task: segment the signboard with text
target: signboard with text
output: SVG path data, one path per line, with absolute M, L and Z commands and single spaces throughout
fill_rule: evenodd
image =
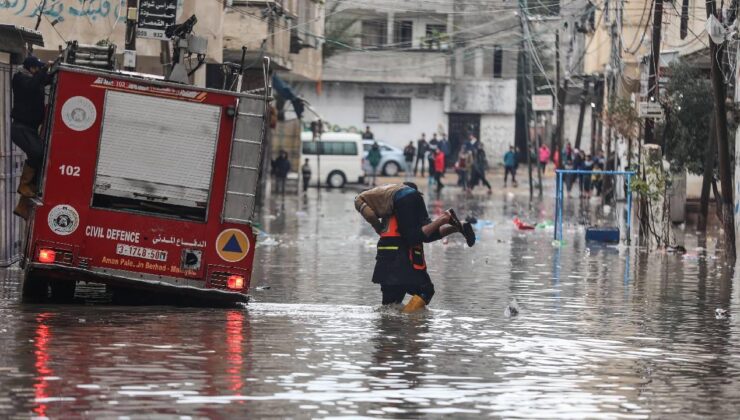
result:
M 137 38 L 143 38 L 166 39 L 165 30 L 168 26 L 174 25 L 180 16 L 181 9 L 178 6 L 178 0 L 142 0 L 139 4 L 138 13 Z
M 553 111 L 553 97 L 550 95 L 532 95 L 532 110 L 536 112 Z
M 644 101 L 639 103 L 638 114 L 639 118 L 663 119 L 664 115 L 664 111 L 660 103 L 656 102 Z

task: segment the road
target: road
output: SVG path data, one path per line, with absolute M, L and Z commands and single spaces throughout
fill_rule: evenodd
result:
M 453 186 L 426 198 L 432 215 L 454 206 L 459 215 L 477 217 L 479 243 L 468 249 L 459 235 L 427 247 L 428 266 L 437 291 L 429 310 L 409 317 L 380 307 L 380 287 L 371 283 L 376 235 L 353 210 L 354 191 L 311 191 L 305 196 L 270 197 L 263 214 L 252 291 L 253 301 L 244 309 L 200 309 L 165 307 L 123 307 L 99 303 L 63 306 L 20 305 L 17 271 L 0 271 L 0 417 L 102 418 L 123 416 L 157 418 L 332 417 L 336 416 L 409 417 L 631 418 L 670 417 L 689 413 L 705 418 L 733 418 L 740 409 L 740 293 L 732 268 L 725 265 L 717 245 L 717 230 L 702 239 L 686 229 L 678 232 L 688 251 L 685 255 L 648 253 L 636 247 L 585 244 L 583 224 L 614 223 L 614 211 L 605 215 L 596 201 L 569 200 L 564 245 L 553 244 L 551 227 L 519 232 L 511 221 L 516 215 L 533 224 L 552 218 L 552 195 L 530 206 L 524 185 L 515 190 L 497 189 L 491 197 L 481 192 L 469 197 Z M 504 313 L 514 299 L 520 310 L 515 317 Z M 716 317 L 717 308 L 727 310 L 730 317 Z

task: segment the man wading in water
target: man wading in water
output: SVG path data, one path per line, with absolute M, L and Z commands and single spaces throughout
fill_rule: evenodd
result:
M 361 193 L 355 200 L 355 207 L 380 235 L 377 247 L 376 264 L 372 279 L 373 283 L 381 284 L 382 305 L 400 304 L 407 293 L 413 297 L 403 309 L 403 313 L 410 313 L 424 308 L 431 300 L 434 294 L 434 287 L 427 272 L 423 244 L 435 241 L 456 232 L 461 232 L 466 239 L 468 246 L 474 246 L 475 236 L 471 225 L 467 223 L 461 224 L 452 210 L 447 211 L 433 221 L 429 217 L 424 200 L 415 184 L 409 182 L 402 184 L 393 184 L 381 186 Z

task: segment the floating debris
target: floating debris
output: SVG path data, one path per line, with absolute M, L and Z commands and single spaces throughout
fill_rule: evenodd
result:
M 715 318 L 719 320 L 725 319 L 728 318 L 729 314 L 727 310 L 725 309 L 720 308 L 716 308 L 715 311 Z
M 682 255 L 687 253 L 687 251 L 685 247 L 681 245 L 677 245 L 675 246 L 669 246 L 666 248 L 666 252 L 669 253 L 681 254 Z
M 504 316 L 508 318 L 517 316 L 520 312 L 518 303 L 516 299 L 517 298 L 512 298 L 511 302 L 509 304 L 506 308 L 504 312 Z
M 526 223 L 520 220 L 519 217 L 515 217 L 513 221 L 514 225 L 520 230 L 534 230 L 535 226 Z

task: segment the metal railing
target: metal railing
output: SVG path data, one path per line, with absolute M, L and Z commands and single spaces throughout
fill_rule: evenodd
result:
M 631 227 L 632 205 L 632 197 L 631 178 L 637 174 L 633 171 L 596 171 L 576 170 L 558 169 L 555 171 L 557 176 L 556 193 L 556 214 L 554 239 L 558 241 L 562 241 L 563 231 L 563 216 L 562 212 L 563 204 L 563 175 L 601 175 L 622 176 L 626 177 L 627 190 L 626 194 L 627 206 L 627 227 L 626 238 L 628 245 L 631 241 Z

